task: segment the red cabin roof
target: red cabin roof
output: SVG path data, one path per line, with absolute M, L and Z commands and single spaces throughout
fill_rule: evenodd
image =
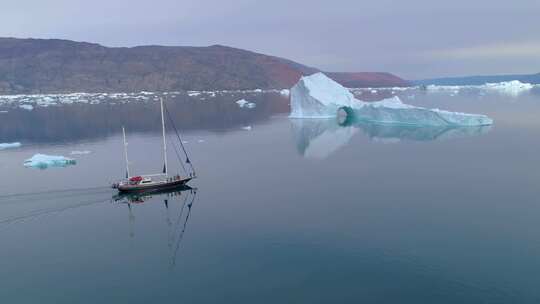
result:
M 141 176 L 134 176 L 135 177 L 131 177 L 129 180 L 129 181 L 134 182 L 139 182 L 143 180 L 143 177 Z

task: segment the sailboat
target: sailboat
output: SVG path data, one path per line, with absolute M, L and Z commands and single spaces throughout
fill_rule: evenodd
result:
M 123 193 L 150 192 L 156 192 L 184 187 L 188 182 L 196 177 L 195 171 L 178 132 L 167 110 L 167 115 L 176 133 L 178 140 L 186 158 L 186 162 L 190 167 L 191 171 L 188 173 L 180 158 L 178 151 L 176 151 L 179 159 L 185 172 L 186 176 L 182 176 L 179 174 L 169 175 L 169 170 L 167 160 L 167 148 L 166 133 L 164 113 L 164 106 L 163 99 L 160 99 L 162 129 L 163 145 L 163 159 L 164 163 L 162 173 L 131 176 L 130 174 L 126 136 L 125 128 L 122 127 L 123 140 L 124 146 L 124 154 L 126 166 L 126 179 L 113 183 L 112 187 Z

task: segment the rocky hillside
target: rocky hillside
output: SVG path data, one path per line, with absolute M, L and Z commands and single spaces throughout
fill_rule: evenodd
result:
M 409 86 L 410 84 L 406 81 L 390 73 L 380 72 L 369 72 L 347 73 L 341 73 L 329 72 L 331 73 L 326 73 L 329 77 L 346 87 L 351 88 L 374 87 L 400 87 Z
M 145 46 L 127 48 L 123 47 L 107 47 L 96 44 L 63 40 L 0 38 L 0 94 L 88 92 L 110 92 L 159 91 L 276 88 L 289 88 L 303 75 L 311 74 L 319 70 L 289 60 L 224 46 L 217 45 L 206 47 Z M 348 87 L 405 86 L 407 82 L 393 75 L 385 73 L 330 73 L 331 77 Z

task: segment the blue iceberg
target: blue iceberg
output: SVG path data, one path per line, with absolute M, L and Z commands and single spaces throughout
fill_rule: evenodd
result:
M 420 126 L 485 126 L 493 124 L 493 120 L 485 115 L 463 113 L 418 107 L 402 103 L 397 96 L 377 102 L 362 102 L 362 104 L 347 108 L 341 108 L 349 115 L 351 119 L 355 120 L 385 124 L 409 125 Z
M 45 169 L 49 167 L 64 167 L 76 164 L 76 161 L 73 159 L 67 158 L 63 156 L 50 155 L 40 154 L 35 154 L 33 157 L 24 161 L 24 167 L 31 167 L 36 168 Z
M 320 72 L 309 76 L 302 77 L 299 81 L 291 90 L 291 118 L 334 118 L 341 112 L 350 120 L 370 122 L 382 124 L 423 126 L 484 126 L 493 124 L 493 120 L 484 115 L 453 112 L 436 109 L 431 109 L 404 104 L 398 97 L 391 98 L 376 102 L 366 102 L 356 99 L 350 91 Z

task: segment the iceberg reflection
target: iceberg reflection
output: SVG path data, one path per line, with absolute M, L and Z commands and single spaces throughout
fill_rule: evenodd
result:
M 291 119 L 292 128 L 296 143 L 298 152 L 306 158 L 315 159 L 324 159 L 326 158 L 347 144 L 356 133 L 360 130 L 375 142 L 388 143 L 397 143 L 404 140 L 409 141 L 429 141 L 453 139 L 471 137 L 485 134 L 491 130 L 491 126 L 478 126 L 468 127 L 446 126 L 432 126 L 388 125 L 369 122 L 345 120 L 341 122 L 331 119 Z
M 355 126 L 343 126 L 338 124 L 335 120 L 329 119 L 291 119 L 292 127 L 297 146 L 297 149 L 299 153 L 307 158 L 319 159 L 323 159 L 327 157 L 349 142 L 349 141 L 358 130 Z
M 451 139 L 462 138 L 476 136 L 487 133 L 491 130 L 491 126 L 458 127 L 440 126 L 424 127 L 408 126 L 385 125 L 370 123 L 358 123 L 356 126 L 362 129 L 373 140 L 382 139 L 390 140 L 393 142 L 404 140 L 419 141 L 429 141 Z

